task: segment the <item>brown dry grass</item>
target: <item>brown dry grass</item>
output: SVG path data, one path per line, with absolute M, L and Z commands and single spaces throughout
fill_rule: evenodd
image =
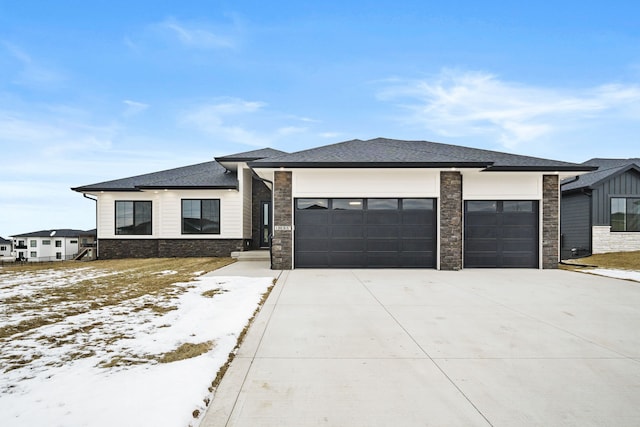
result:
M 29 331 L 42 326 L 55 323 L 67 317 L 146 296 L 152 296 L 155 303 L 143 305 L 140 309 L 149 309 L 161 314 L 174 309 L 168 302 L 178 294 L 184 291 L 184 287 L 173 286 L 177 283 L 191 282 L 200 275 L 220 268 L 233 262 L 232 258 L 166 258 L 162 259 L 131 259 L 84 262 L 66 262 L 42 264 L 29 264 L 5 266 L 0 272 L 0 281 L 5 274 L 46 270 L 70 270 L 88 267 L 92 270 L 98 270 L 102 273 L 99 277 L 83 280 L 64 286 L 48 287 L 43 283 L 43 291 L 32 295 L 17 295 L 0 302 L 9 315 L 27 310 L 42 312 L 43 314 L 0 328 L 0 339 Z M 173 274 L 162 274 L 163 271 L 176 272 Z
M 581 265 L 593 267 L 613 269 L 640 270 L 640 251 L 634 251 L 632 252 L 617 252 L 613 253 L 597 254 L 582 258 L 575 259 L 568 262 Z

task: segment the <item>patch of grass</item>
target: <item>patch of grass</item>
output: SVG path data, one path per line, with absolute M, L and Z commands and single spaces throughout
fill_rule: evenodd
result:
M 191 343 L 184 343 L 174 350 L 163 354 L 157 358 L 159 363 L 169 363 L 192 358 L 199 356 L 211 350 L 214 345 L 213 341 L 204 342 L 195 344 Z
M 631 252 L 617 252 L 613 253 L 597 254 L 582 258 L 570 260 L 578 264 L 601 268 L 616 269 L 640 270 L 640 251 L 635 251 Z
M 226 292 L 228 291 L 218 288 L 215 289 L 213 289 L 202 292 L 202 296 L 210 298 L 212 298 L 216 295 Z

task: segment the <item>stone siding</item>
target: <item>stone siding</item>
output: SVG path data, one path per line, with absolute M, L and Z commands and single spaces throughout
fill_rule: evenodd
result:
M 248 242 L 241 239 L 99 239 L 98 247 L 99 259 L 145 258 L 186 257 L 229 257 L 232 251 L 242 251 Z
M 559 179 L 558 175 L 543 175 L 543 201 L 542 212 L 543 216 L 542 233 L 543 244 L 542 253 L 542 269 L 553 269 L 558 268 L 559 256 L 559 239 L 560 241 L 559 227 L 560 223 L 559 218 Z
M 292 250 L 293 246 L 292 201 L 292 173 L 284 171 L 275 171 L 274 176 L 273 203 L 274 218 L 272 246 L 272 268 L 279 270 L 290 270 L 293 266 L 293 255 Z
M 458 172 L 446 172 L 442 171 L 440 177 L 440 270 L 458 270 L 462 268 L 462 175 Z
M 592 226 L 592 253 L 595 254 L 613 252 L 621 252 L 636 251 L 640 250 L 640 233 L 636 232 L 610 232 L 610 226 Z

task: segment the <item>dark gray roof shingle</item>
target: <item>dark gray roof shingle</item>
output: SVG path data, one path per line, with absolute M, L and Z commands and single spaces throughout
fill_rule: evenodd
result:
M 212 189 L 217 188 L 237 188 L 238 183 L 236 173 L 228 171 L 216 161 L 212 161 L 203 163 L 121 179 L 72 188 L 72 190 L 80 192 L 103 191 L 137 191 L 141 189 L 166 188 L 170 189 L 206 188 Z
M 617 159 L 595 158 L 582 163 L 591 166 L 598 167 L 598 170 L 573 178 L 564 179 L 561 184 L 561 188 L 563 192 L 587 188 L 592 188 L 604 181 L 612 178 L 629 170 L 633 169 L 640 173 L 640 159 L 636 158 L 626 159 Z
M 572 163 L 458 146 L 426 141 L 407 141 L 382 138 L 369 140 L 353 140 L 279 156 L 250 162 L 250 166 L 257 168 L 262 167 L 481 167 L 493 170 L 555 170 L 559 171 L 574 170 L 578 171 L 593 170 L 589 167 Z
M 96 229 L 86 231 L 82 230 L 72 229 L 52 229 L 50 230 L 42 230 L 34 232 L 25 233 L 19 234 L 15 234 L 11 237 L 64 237 L 71 238 L 75 237 L 91 235 L 96 235 Z
M 261 149 L 245 152 L 233 154 L 215 158 L 216 161 L 244 161 L 261 159 L 280 156 L 287 153 L 286 152 L 270 148 Z

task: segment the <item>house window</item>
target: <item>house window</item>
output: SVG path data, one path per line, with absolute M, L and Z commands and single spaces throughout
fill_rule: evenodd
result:
M 182 199 L 182 234 L 220 234 L 220 199 Z
M 36 258 L 37 256 L 37 252 L 35 251 L 31 251 L 30 253 L 30 257 L 32 258 Z
M 62 253 L 60 252 L 56 252 L 56 259 L 60 260 L 61 258 L 62 260 Z
M 6 251 L 7 249 L 7 247 L 5 246 L 0 246 L 0 251 Z
M 37 241 L 35 240 L 30 240 L 30 247 L 37 247 Z
M 72 244 L 76 244 L 79 242 L 76 240 L 70 240 L 69 243 Z
M 611 198 L 611 231 L 617 231 L 640 232 L 640 198 Z
M 115 235 L 152 235 L 152 201 L 115 201 L 116 218 L 115 223 Z
M 60 240 L 56 240 L 55 243 L 55 247 L 62 247 L 62 241 Z
M 50 245 L 51 243 L 51 241 L 49 240 L 43 240 L 42 243 L 43 247 L 45 245 Z

